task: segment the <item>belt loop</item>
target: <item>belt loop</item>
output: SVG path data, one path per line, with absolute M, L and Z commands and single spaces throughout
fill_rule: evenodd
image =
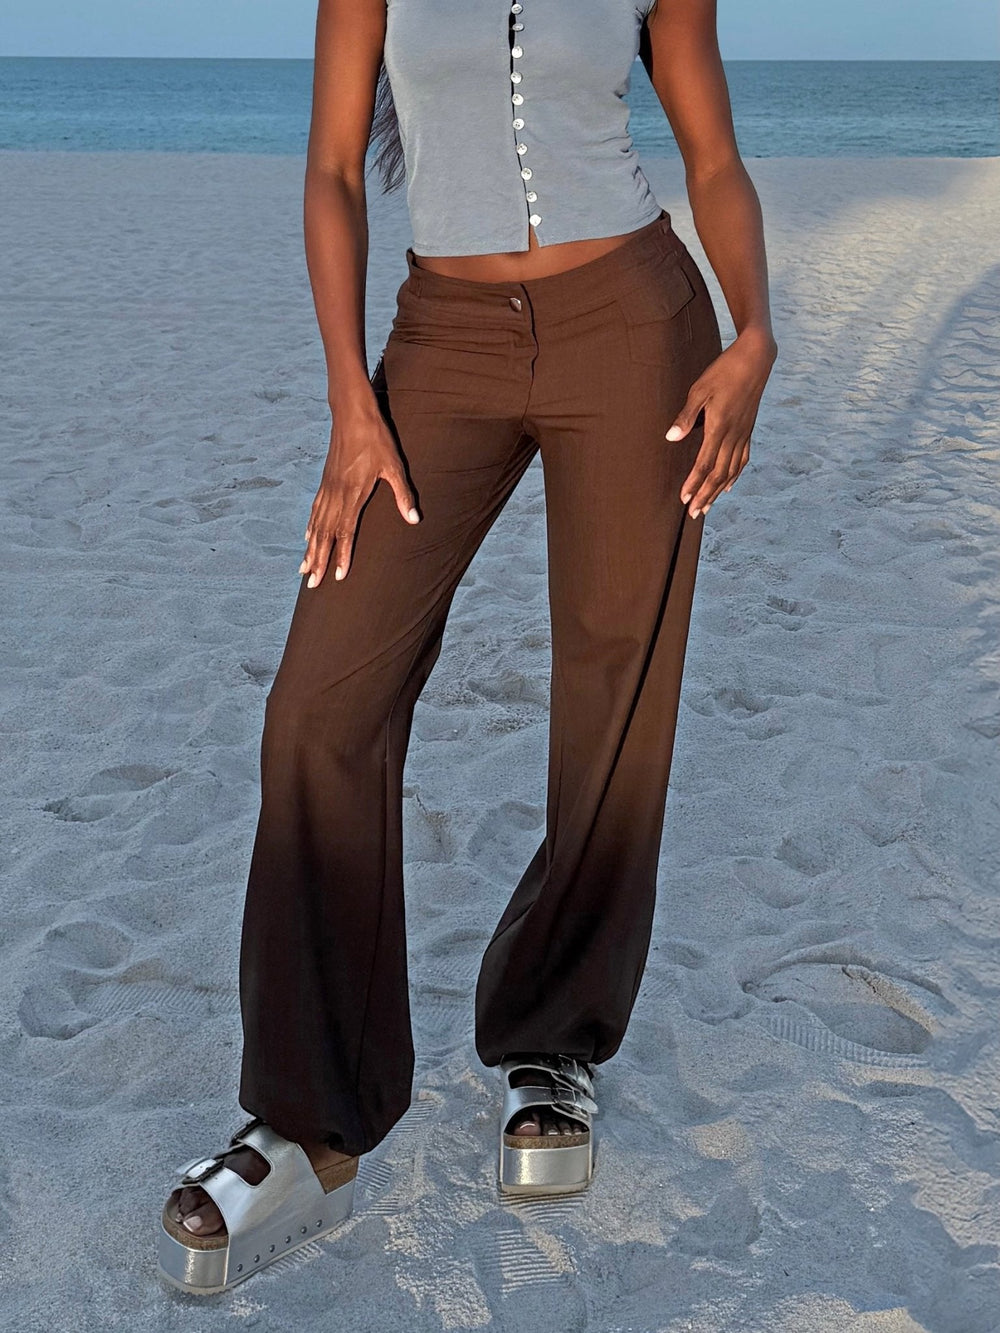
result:
M 415 257 L 412 247 L 407 247 L 405 252 L 406 256 L 408 275 L 407 279 L 409 288 L 414 296 L 419 296 L 421 292 L 422 281 L 421 272 L 415 261 Z

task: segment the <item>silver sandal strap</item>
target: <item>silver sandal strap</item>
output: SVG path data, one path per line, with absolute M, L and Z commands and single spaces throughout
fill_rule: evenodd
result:
M 572 1120 L 579 1120 L 590 1128 L 590 1117 L 599 1111 L 596 1102 L 578 1090 L 555 1090 L 550 1087 L 519 1085 L 507 1090 L 504 1097 L 502 1114 L 505 1132 L 509 1132 L 509 1128 L 519 1114 L 533 1108 L 550 1108 Z
M 234 1133 L 227 1148 L 204 1157 L 195 1157 L 175 1169 L 183 1184 L 197 1184 L 224 1165 L 224 1157 L 244 1141 L 244 1136 L 257 1127 L 266 1123 L 258 1117 L 254 1117 Z
M 548 1072 L 558 1082 L 567 1083 L 579 1089 L 588 1096 L 593 1096 L 594 1092 L 593 1080 L 582 1062 L 573 1057 L 562 1055 L 545 1053 L 522 1057 L 509 1057 L 501 1061 L 501 1069 L 508 1079 L 510 1074 L 523 1070 L 540 1070 Z

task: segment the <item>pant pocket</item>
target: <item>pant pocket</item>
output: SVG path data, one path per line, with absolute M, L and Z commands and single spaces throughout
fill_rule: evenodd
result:
M 653 266 L 645 267 L 630 279 L 628 286 L 617 296 L 617 304 L 624 323 L 630 360 L 637 364 L 660 367 L 672 364 L 685 356 L 692 342 L 691 305 L 697 292 L 675 251 Z

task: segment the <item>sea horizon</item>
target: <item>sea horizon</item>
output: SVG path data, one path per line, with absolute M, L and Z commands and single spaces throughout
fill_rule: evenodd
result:
M 0 150 L 143 151 L 303 154 L 307 144 L 313 61 L 308 57 L 104 56 L 0 56 L 0 77 L 6 93 L 0 112 Z M 1000 62 L 993 60 L 724 60 L 742 156 L 926 156 L 991 157 L 1000 155 Z M 633 141 L 640 153 L 679 155 L 668 121 L 639 60 L 635 60 L 628 97 Z

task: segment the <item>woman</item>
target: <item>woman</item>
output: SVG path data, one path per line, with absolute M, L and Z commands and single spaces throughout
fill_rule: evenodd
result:
M 188 1164 L 163 1209 L 159 1259 L 164 1277 L 191 1292 L 221 1291 L 306 1241 L 327 1234 L 351 1211 L 358 1158 L 381 1141 L 410 1105 L 412 1066 L 402 888 L 401 781 L 413 707 L 437 657 L 451 600 L 464 571 L 533 456 L 542 453 L 553 638 L 546 837 L 515 888 L 482 960 L 475 1000 L 477 1054 L 502 1072 L 499 1185 L 507 1193 L 582 1190 L 592 1177 L 593 1070 L 619 1049 L 645 964 L 684 652 L 704 513 L 745 467 L 760 399 L 778 350 L 771 330 L 760 204 L 736 147 L 711 0 L 319 0 L 305 192 L 305 249 L 327 364 L 333 425 L 328 455 L 306 529 L 300 586 L 281 663 L 266 702 L 261 752 L 261 807 L 249 874 L 239 963 L 244 1045 L 239 1104 L 254 1117 L 223 1151 Z M 730 308 L 738 335 L 725 350 L 703 275 L 655 199 L 630 143 L 625 95 L 635 53 L 640 53 L 682 151 L 695 225 Z M 368 233 L 363 168 L 374 128 L 385 185 L 403 162 L 413 239 L 384 356 L 369 379 L 363 336 Z

